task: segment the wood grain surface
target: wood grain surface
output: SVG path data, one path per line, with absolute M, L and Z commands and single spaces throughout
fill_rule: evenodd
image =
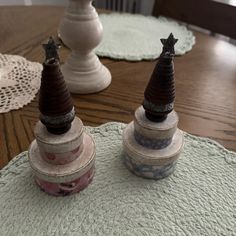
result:
M 192 51 L 183 56 L 175 58 L 176 84 L 176 96 L 175 109 L 180 116 L 179 128 L 192 134 L 211 138 L 217 141 L 229 149 L 236 151 L 236 47 L 228 43 L 195 31 L 196 43 Z M 132 120 L 135 109 L 142 103 L 144 90 L 154 67 L 156 61 L 131 62 L 110 60 L 105 58 L 101 60 L 111 71 L 113 78 L 111 86 L 100 94 L 86 95 L 73 95 L 74 102 L 77 114 L 83 121 L 85 125 L 96 126 L 111 121 L 128 122 Z M 59 21 L 63 14 L 64 9 L 60 7 L 0 7 L 0 53 L 21 55 L 32 61 L 42 62 L 44 57 L 41 45 L 51 35 L 56 36 Z M 27 149 L 34 138 L 33 129 L 39 115 L 38 108 L 38 98 L 22 109 L 0 115 L 0 168 L 6 165 L 14 156 Z M 63 61 L 68 56 L 69 51 L 64 48 L 59 52 Z
M 234 1 L 210 0 L 160 0 L 156 0 L 153 11 L 153 15 L 156 16 L 162 15 L 191 24 L 207 29 L 214 33 L 218 33 L 236 39 L 236 27 L 233 27 L 233 22 L 236 22 L 236 7 Z

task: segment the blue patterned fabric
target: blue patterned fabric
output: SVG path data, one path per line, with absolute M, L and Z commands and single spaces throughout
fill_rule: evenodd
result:
M 158 139 L 151 139 L 144 136 L 135 130 L 134 133 L 135 140 L 141 145 L 147 147 L 147 148 L 156 149 L 162 149 L 166 147 L 171 144 L 172 138 Z
M 147 165 L 140 163 L 134 162 L 130 156 L 126 154 L 123 154 L 123 161 L 127 168 L 135 174 L 142 177 L 156 179 L 161 179 L 166 177 L 172 173 L 174 172 L 177 161 L 172 162 L 166 165 L 160 166 Z

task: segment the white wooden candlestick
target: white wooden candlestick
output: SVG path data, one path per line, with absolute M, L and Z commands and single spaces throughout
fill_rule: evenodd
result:
M 109 86 L 111 82 L 111 75 L 109 71 L 100 61 L 93 51 L 94 48 L 101 42 L 102 38 L 103 29 L 96 10 L 92 5 L 92 0 L 69 0 L 69 5 L 61 22 L 59 29 L 60 36 L 62 40 L 72 51 L 66 62 L 61 69 L 70 91 L 73 93 L 83 94 L 99 92 Z

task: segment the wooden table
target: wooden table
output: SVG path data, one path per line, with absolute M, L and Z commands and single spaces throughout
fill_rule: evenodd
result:
M 180 117 L 179 128 L 189 133 L 214 139 L 229 149 L 236 151 L 236 47 L 226 42 L 195 31 L 196 39 L 196 44 L 191 52 L 175 59 L 176 81 L 176 95 L 175 109 Z M 135 63 L 105 59 L 101 61 L 110 69 L 113 79 L 111 86 L 100 94 L 86 95 L 73 95 L 77 115 L 82 119 L 85 125 L 95 126 L 111 121 L 128 122 L 132 120 L 135 109 L 142 103 L 144 90 L 156 62 L 145 61 Z M 41 44 L 50 36 L 56 34 L 59 21 L 63 14 L 64 9 L 60 7 L 0 7 L 0 52 L 7 54 L 16 54 L 24 56 L 29 60 L 42 62 L 44 58 Z M 27 149 L 30 143 L 34 138 L 33 129 L 39 115 L 38 108 L 38 98 L 22 109 L 0 115 L 0 168 L 6 165 L 14 156 Z M 60 51 L 62 61 L 67 57 L 68 51 L 64 49 Z

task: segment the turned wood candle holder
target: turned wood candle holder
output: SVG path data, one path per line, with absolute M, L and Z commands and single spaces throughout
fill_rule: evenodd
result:
M 69 0 L 69 5 L 60 24 L 59 31 L 60 36 L 64 44 L 72 50 L 72 51 L 65 63 L 61 69 L 69 88 L 72 93 L 85 94 L 98 92 L 108 87 L 111 82 L 111 75 L 109 71 L 100 61 L 93 51 L 93 49 L 102 41 L 103 28 L 95 8 L 92 5 L 91 0 Z

